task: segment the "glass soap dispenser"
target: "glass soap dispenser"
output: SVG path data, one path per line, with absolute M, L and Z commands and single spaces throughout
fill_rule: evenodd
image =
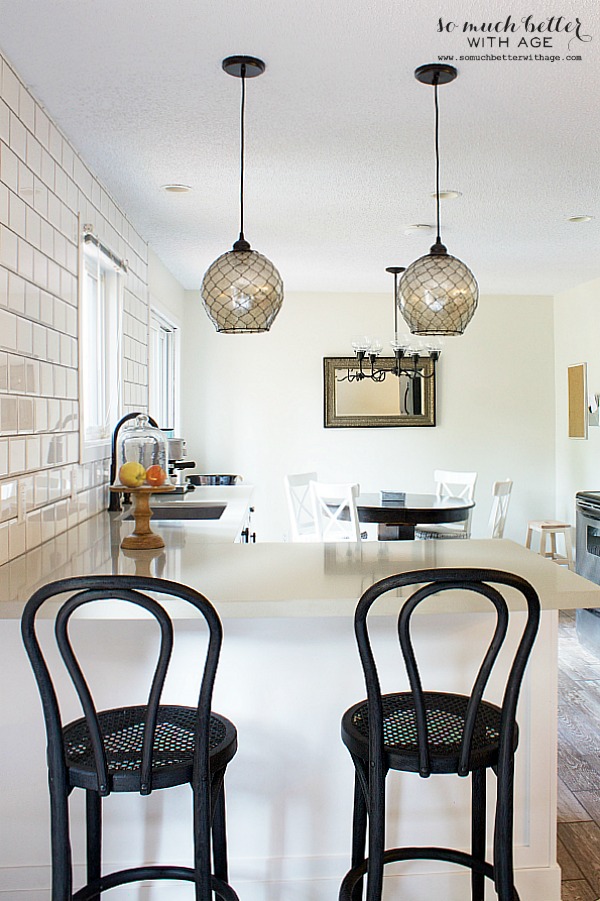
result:
M 173 487 L 168 475 L 168 442 L 162 431 L 150 425 L 147 415 L 141 414 L 124 425 L 119 434 L 116 449 L 115 488 L 142 489 L 164 489 Z

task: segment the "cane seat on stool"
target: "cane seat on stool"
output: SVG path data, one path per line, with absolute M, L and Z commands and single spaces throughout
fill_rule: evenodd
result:
M 194 882 L 196 901 L 210 901 L 213 893 L 227 901 L 238 901 L 235 891 L 228 885 L 224 782 L 225 769 L 237 751 L 237 732 L 232 722 L 211 711 L 211 700 L 222 639 L 221 623 L 209 600 L 191 588 L 162 579 L 109 575 L 67 578 L 42 587 L 31 596 L 22 615 L 22 635 L 40 692 L 46 728 L 50 794 L 52 873 L 52 901 L 92 901 L 110 888 L 143 880 L 170 879 Z M 108 599 L 144 609 L 152 616 L 160 628 L 160 644 L 146 704 L 98 711 L 70 641 L 69 628 L 72 615 L 82 606 Z M 136 792 L 147 796 L 154 790 L 190 783 L 193 792 L 194 866 L 144 865 L 106 874 L 101 873 L 102 819 L 101 800 L 113 792 Z M 201 684 L 197 707 L 160 704 L 173 646 L 173 626 L 167 609 L 172 598 L 192 604 L 208 631 L 205 651 L 200 654 Z M 63 726 L 55 687 L 36 633 L 36 616 L 44 604 L 66 594 L 56 616 L 56 644 L 77 693 L 84 716 Z M 87 859 L 86 885 L 73 892 L 69 818 L 69 795 L 74 787 L 86 790 L 86 837 Z
M 472 901 L 483 901 L 485 877 L 493 879 L 499 901 L 519 901 L 514 885 L 512 836 L 514 755 L 518 740 L 516 709 L 523 674 L 538 628 L 540 612 L 539 598 L 532 586 L 521 577 L 497 570 L 440 569 L 395 574 L 376 583 L 363 594 L 355 611 L 355 632 L 366 684 L 367 698 L 346 711 L 342 719 L 342 738 L 351 755 L 355 769 L 355 784 L 352 841 L 352 866 L 342 882 L 339 901 L 358 901 L 362 895 L 362 879 L 367 876 L 367 901 L 381 901 L 384 865 L 392 862 L 419 859 L 441 860 L 471 869 Z M 495 631 L 469 695 L 423 690 L 411 639 L 411 616 L 420 603 L 434 594 L 456 591 L 474 593 L 490 602 L 496 612 Z M 389 769 L 417 773 L 424 778 L 434 774 L 471 775 L 472 819 L 470 852 L 442 847 L 410 847 L 385 849 L 386 779 Z M 399 599 L 398 633 L 410 691 L 382 694 L 368 631 L 367 615 L 380 595 L 414 585 L 412 596 Z M 508 628 L 509 614 L 500 586 L 521 592 L 527 606 L 527 616 L 499 707 L 482 698 Z M 493 862 L 486 862 L 486 771 L 490 768 L 498 775 Z M 368 824 L 368 858 L 364 857 Z

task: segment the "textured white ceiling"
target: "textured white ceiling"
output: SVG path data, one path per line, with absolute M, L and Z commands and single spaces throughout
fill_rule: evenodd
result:
M 453 53 L 460 78 L 440 90 L 442 187 L 460 190 L 462 197 L 442 204 L 442 234 L 449 251 L 463 259 L 477 275 L 482 293 L 552 293 L 600 276 L 600 182 L 599 178 L 600 6 L 596 0 L 547 0 L 416 2 L 393 0 L 103 0 L 0 0 L 0 48 L 166 265 L 187 289 L 198 288 L 204 271 L 238 236 L 239 81 L 222 73 L 221 60 L 230 54 L 253 54 L 266 60 L 267 73 L 247 84 L 246 238 L 279 267 L 287 290 L 379 291 L 390 287 L 387 265 L 406 265 L 427 250 L 434 236 L 405 236 L 406 225 L 434 222 L 433 91 L 413 78 L 415 67 Z M 508 35 L 510 46 L 469 48 L 462 24 L 505 23 L 508 17 L 520 30 Z M 555 27 L 579 21 L 581 41 L 574 32 L 544 33 L 550 46 L 531 49 L 523 18 Z M 560 60 L 458 60 L 461 54 L 537 54 Z M 173 181 L 194 187 L 188 195 L 166 195 L 159 186 Z M 588 224 L 571 225 L 565 218 L 580 213 L 597 217 Z M 439 15 L 457 25 L 450 33 L 437 31 Z

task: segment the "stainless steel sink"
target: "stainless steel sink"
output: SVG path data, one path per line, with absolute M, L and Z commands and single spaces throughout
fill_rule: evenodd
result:
M 176 503 L 167 506 L 164 502 L 152 508 L 152 521 L 165 520 L 215 520 L 220 519 L 227 505 L 226 503 L 206 503 L 202 504 L 180 503 Z M 123 517 L 124 522 L 133 520 L 133 515 L 129 513 Z

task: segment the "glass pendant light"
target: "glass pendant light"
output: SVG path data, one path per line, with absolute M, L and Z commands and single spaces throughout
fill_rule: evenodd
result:
M 436 241 L 429 253 L 412 263 L 406 270 L 400 281 L 398 296 L 399 308 L 413 335 L 461 335 L 474 314 L 478 302 L 479 290 L 474 275 L 464 263 L 449 254 L 441 239 L 440 230 L 440 197 L 439 124 L 438 86 L 453 81 L 457 75 L 456 67 L 444 64 L 427 64 L 416 69 L 415 76 L 419 82 L 434 86 L 437 232 Z
M 232 56 L 223 60 L 222 67 L 227 74 L 241 78 L 240 177 L 240 234 L 232 249 L 218 257 L 207 270 L 202 280 L 201 297 L 207 313 L 219 333 L 254 333 L 268 331 L 279 311 L 283 300 L 283 284 L 279 272 L 267 258 L 251 248 L 244 236 L 244 170 L 245 85 L 246 79 L 261 75 L 265 70 L 265 64 L 261 59 L 245 56 Z

